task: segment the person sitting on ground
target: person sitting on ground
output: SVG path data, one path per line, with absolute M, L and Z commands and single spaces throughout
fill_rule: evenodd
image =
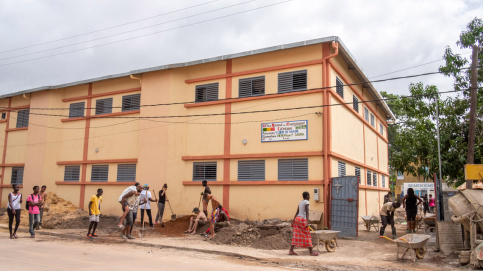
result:
M 208 211 L 208 203 L 210 199 L 208 198 L 211 193 L 211 189 L 207 185 L 207 181 L 205 180 L 202 181 L 202 185 L 204 188 L 204 192 L 202 193 L 203 197 L 203 211 L 205 214 L 205 216 L 208 216 L 207 209 Z
M 40 192 L 40 195 L 42 199 L 42 204 L 39 208 L 40 211 L 39 222 L 37 229 L 38 230 L 42 228 L 41 226 L 42 224 L 44 208 L 46 201 L 47 197 L 47 193 L 46 191 L 47 187 L 46 185 L 42 185 Z
M 145 223 L 144 222 L 144 211 L 146 211 L 146 213 L 149 219 L 149 223 L 150 227 L 153 227 L 152 215 L 151 210 L 150 202 L 155 202 L 157 201 L 152 198 L 151 192 L 149 190 L 149 185 L 145 183 L 144 188 L 144 189 L 141 193 L 141 200 L 147 202 L 145 203 L 140 205 L 141 215 L 141 224 Z
M 122 206 L 127 207 L 128 211 L 127 215 L 125 216 L 126 220 L 126 224 L 122 234 L 121 233 L 121 238 L 126 239 L 135 239 L 131 234 L 130 230 L 133 225 L 133 214 L 136 209 L 137 211 L 137 209 L 139 202 L 140 193 L 142 190 L 141 186 L 138 182 L 136 187 L 136 191 L 132 191 L 122 196 L 121 201 Z
M 16 234 L 17 231 L 20 223 L 21 213 L 22 194 L 20 193 L 19 192 L 19 187 L 16 183 L 12 185 L 13 192 L 8 194 L 7 215 L 8 213 L 9 222 L 8 226 L 10 234 L 10 239 L 17 239 L 18 237 Z M 14 230 L 12 232 L 13 221 L 14 217 L 16 222 Z
M 210 235 L 207 239 L 211 239 L 216 235 L 215 232 L 215 228 L 218 227 L 228 226 L 230 224 L 228 223 L 223 223 L 229 221 L 229 217 L 225 209 L 223 209 L 222 205 L 218 204 L 214 210 L 213 210 L 211 219 L 210 220 L 210 227 L 209 232 L 210 230 Z
M 98 237 L 98 235 L 94 232 L 96 231 L 100 216 L 100 205 L 102 201 L 102 199 L 103 189 L 99 188 L 97 191 L 97 194 L 92 196 L 89 202 L 88 206 L 89 214 L 89 218 L 90 224 L 88 229 L 87 238 Z M 92 229 L 92 234 L 91 232 Z
M 189 227 L 187 231 L 184 232 L 187 233 L 195 234 L 198 226 L 202 226 L 208 223 L 208 222 L 207 218 L 205 214 L 199 210 L 200 209 L 196 207 L 193 209 L 193 213 L 197 216 L 193 216 L 190 218 L 190 222 Z
M 120 219 L 120 221 L 118 225 L 119 228 L 123 228 L 124 227 L 122 223 L 128 214 L 129 213 L 129 209 L 128 207 L 122 199 L 125 195 L 132 192 L 137 193 L 137 186 L 141 185 L 140 184 L 139 182 L 136 182 L 134 185 L 127 188 L 123 191 L 118 200 L 121 205 L 123 213 Z
M 311 235 L 308 224 L 309 218 L 309 202 L 310 196 L 309 192 L 302 192 L 303 200 L 299 203 L 294 219 L 292 223 L 293 231 L 292 243 L 289 251 L 289 255 L 297 255 L 294 251 L 294 247 L 308 247 L 311 256 L 319 256 L 318 252 L 313 252 L 312 247 L 312 240 Z
M 403 206 L 406 210 L 407 224 L 408 226 L 406 232 L 411 233 L 411 232 L 415 233 L 416 231 L 416 218 L 418 210 L 418 205 L 422 203 L 422 201 L 420 197 L 416 195 L 415 194 L 413 188 L 409 188 L 406 195 L 404 196 L 403 201 Z
M 391 226 L 393 239 L 397 238 L 395 225 L 394 220 L 394 215 L 395 209 L 399 208 L 401 206 L 400 202 L 386 202 L 388 203 L 384 203 L 381 209 L 380 213 L 382 225 L 380 229 L 380 237 L 384 236 L 385 229 L 388 224 L 392 225 Z

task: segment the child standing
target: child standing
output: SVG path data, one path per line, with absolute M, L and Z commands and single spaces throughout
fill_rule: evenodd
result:
M 27 202 L 29 214 L 29 231 L 31 235 L 31 238 L 35 238 L 34 228 L 35 229 L 36 229 L 40 220 L 40 212 L 39 208 L 42 204 L 41 200 L 41 196 L 39 194 L 40 189 L 39 186 L 34 186 L 33 189 L 33 194 L 29 195 L 28 199 L 27 197 Z
M 90 223 L 87 235 L 87 238 L 95 237 L 99 237 L 95 233 L 99 221 L 100 213 L 100 204 L 102 200 L 103 189 L 99 188 L 97 191 L 97 194 L 92 196 L 90 200 L 88 208 L 89 210 L 89 217 Z M 91 232 L 92 229 L 92 234 Z

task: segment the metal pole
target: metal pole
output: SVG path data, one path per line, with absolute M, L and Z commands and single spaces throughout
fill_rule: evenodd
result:
M 435 190 L 435 195 L 438 213 L 437 211 L 437 217 L 438 221 L 442 221 L 444 219 L 441 201 L 442 201 L 442 193 L 441 189 L 442 185 L 441 183 L 442 177 L 441 155 L 440 138 L 439 117 L 439 96 L 437 96 L 436 99 L 436 110 L 437 132 L 438 153 L 439 171 L 439 177 L 437 181 L 437 187 L 439 194 L 438 192 L 437 194 Z

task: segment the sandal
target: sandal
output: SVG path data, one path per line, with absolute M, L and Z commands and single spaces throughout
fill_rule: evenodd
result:
M 313 252 L 313 253 L 309 255 L 311 256 L 319 256 L 319 253 L 317 252 Z
M 96 234 L 91 234 L 91 237 L 100 237 Z
M 299 255 L 297 253 L 293 252 L 289 252 L 289 255 Z
M 18 237 L 15 232 L 13 235 L 15 239 L 18 239 Z

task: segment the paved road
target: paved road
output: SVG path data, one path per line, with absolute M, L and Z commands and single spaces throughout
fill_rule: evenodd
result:
M 133 270 L 139 271 L 148 270 L 164 271 L 171 270 L 207 270 L 211 271 L 216 270 L 262 270 L 266 271 L 279 270 L 287 270 L 268 266 L 256 265 L 250 262 L 233 261 L 225 257 L 195 252 L 184 252 L 177 250 L 148 248 L 122 244 L 103 244 L 87 241 L 65 241 L 53 239 L 53 237 L 37 235 L 35 239 L 28 238 L 28 233 L 22 233 L 18 240 L 10 240 L 7 231 L 0 230 L 0 270 L 29 270 L 33 271 L 52 270 Z

